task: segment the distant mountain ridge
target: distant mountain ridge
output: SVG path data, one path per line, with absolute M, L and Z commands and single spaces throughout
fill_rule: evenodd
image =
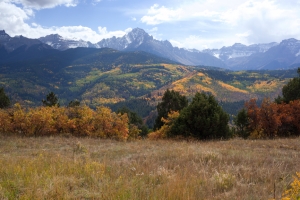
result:
M 264 44 L 255 44 L 247 46 L 243 44 L 239 43 L 235 43 L 234 45 L 227 47 L 223 47 L 220 49 L 206 49 L 202 51 L 205 52 L 206 52 L 220 59 L 225 62 L 230 59 L 234 58 L 243 57 L 247 57 L 253 54 L 258 53 L 263 53 L 267 51 L 271 48 L 278 45 L 278 43 L 274 42 L 270 43 Z
M 69 45 L 69 47 L 78 47 L 76 46 L 99 48 L 107 47 L 123 51 L 133 51 L 138 50 L 147 52 L 179 62 L 186 65 L 202 65 L 219 67 L 234 70 L 239 70 L 282 69 L 294 68 L 300 65 L 300 49 L 299 40 L 291 39 L 284 40 L 280 43 L 275 42 L 263 44 L 255 44 L 247 46 L 243 44 L 237 43 L 231 46 L 225 47 L 218 49 L 207 49 L 200 51 L 195 49 L 191 50 L 175 47 L 167 40 L 163 41 L 156 40 L 142 29 L 136 28 L 122 37 L 115 37 L 104 39 L 97 43 L 93 44 L 81 41 L 76 42 L 74 41 L 68 41 L 68 43 L 74 45 Z M 49 40 L 46 41 L 40 38 L 44 42 L 50 45 L 54 48 L 59 49 L 67 42 L 66 40 L 60 40 L 59 48 L 53 45 L 53 41 Z
M 187 65 L 192 65 L 194 66 L 201 65 L 218 67 L 233 70 L 252 70 L 271 69 L 269 70 L 296 68 L 300 66 L 300 41 L 292 38 L 283 41 L 279 43 L 274 42 L 265 44 L 255 44 L 247 46 L 239 43 L 227 47 L 223 47 L 219 49 L 207 49 L 200 51 L 195 49 L 191 50 L 175 47 L 167 40 L 163 41 L 157 40 L 140 28 L 136 28 L 122 37 L 114 37 L 102 40 L 97 43 L 93 44 L 87 41 L 72 39 L 66 39 L 57 34 L 50 35 L 36 39 L 31 39 L 21 36 L 11 37 L 3 31 L 0 31 L 0 52 L 10 52 L 25 44 L 26 48 L 31 46 L 43 43 L 47 45 L 43 48 L 51 48 L 59 50 L 63 50 L 80 47 L 93 48 L 102 48 L 106 47 L 122 51 L 143 51 Z M 1 53 L 3 58 L 3 54 L 5 58 L 5 53 Z
M 55 49 L 61 50 L 65 50 L 67 49 L 81 47 L 93 48 L 97 48 L 99 47 L 95 44 L 93 44 L 90 42 L 85 41 L 81 40 L 76 40 L 66 39 L 61 36 L 57 34 L 52 34 L 44 37 L 40 37 L 39 40 L 44 43 L 50 46 Z
M 0 47 L 1 49 L 1 45 L 7 52 L 9 52 L 13 51 L 21 46 L 25 45 L 28 47 L 38 44 L 42 44 L 42 42 L 40 40 L 36 39 L 31 39 L 21 36 L 10 37 L 4 30 L 0 31 Z
M 97 43 L 93 44 L 89 42 L 70 40 L 64 39 L 58 35 L 51 35 L 44 37 L 38 39 L 56 49 L 60 50 L 64 50 L 69 48 L 82 47 L 102 48 L 106 47 L 111 48 L 122 51 L 143 51 L 154 54 L 158 56 L 167 58 L 172 60 L 178 62 L 188 65 L 202 65 L 222 67 L 227 67 L 224 63 L 217 58 L 204 52 L 192 52 L 182 48 L 173 47 L 169 41 L 160 41 L 155 39 L 143 30 L 144 29 L 136 28 L 122 37 L 115 37 L 104 39 Z
M 196 52 L 192 52 L 183 48 L 173 47 L 171 43 L 167 40 L 163 41 L 156 40 L 142 29 L 138 28 L 133 29 L 133 30 L 122 37 L 118 38 L 114 37 L 109 39 L 104 39 L 97 43 L 101 47 L 106 47 L 115 48 L 119 50 L 131 51 L 136 50 L 146 51 L 147 52 L 179 62 L 186 65 L 201 65 L 221 67 L 227 67 L 224 63 L 217 58 L 207 53 L 198 51 Z
M 270 48 L 264 52 L 260 52 L 249 55 L 251 56 L 239 57 L 233 58 L 226 61 L 225 63 L 233 69 L 236 70 L 248 70 L 255 69 L 260 70 L 264 69 L 268 70 L 277 69 L 284 69 L 295 68 L 300 67 L 300 41 L 292 38 L 290 39 L 284 40 L 278 44 Z

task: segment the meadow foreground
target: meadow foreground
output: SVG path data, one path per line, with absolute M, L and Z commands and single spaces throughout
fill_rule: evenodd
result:
M 158 141 L 142 140 L 130 142 L 120 142 L 109 140 L 87 138 L 43 137 L 34 138 L 6 137 L 0 136 L 0 199 L 171 199 L 273 199 L 275 194 L 276 199 L 280 199 L 283 192 L 292 181 L 292 177 L 300 168 L 300 138 L 290 139 L 264 140 L 246 140 L 236 139 L 225 141 L 195 142 L 177 141 Z

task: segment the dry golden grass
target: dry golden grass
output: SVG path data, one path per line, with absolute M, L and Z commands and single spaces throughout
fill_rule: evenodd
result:
M 0 199 L 134 199 L 260 199 L 270 199 L 274 197 L 274 182 L 275 184 L 275 195 L 278 200 L 282 193 L 292 180 L 292 176 L 300 169 L 300 138 L 292 139 L 264 140 L 256 141 L 235 139 L 227 141 L 194 142 L 178 141 L 153 141 L 145 140 L 129 142 L 119 142 L 115 141 L 85 138 L 67 138 L 63 137 L 35 138 L 5 137 L 1 136 L 0 141 Z

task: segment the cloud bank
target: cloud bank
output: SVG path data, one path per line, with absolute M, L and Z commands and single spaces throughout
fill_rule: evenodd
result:
M 108 31 L 106 27 L 101 27 L 99 26 L 97 32 L 88 27 L 80 26 L 64 26 L 58 27 L 54 26 L 50 27 L 44 27 L 41 25 L 34 23 L 30 24 L 26 21 L 35 16 L 34 15 L 35 10 L 48 8 L 52 8 L 58 6 L 77 6 L 77 0 L 5 0 L 0 2 L 0 29 L 4 29 L 10 36 L 21 35 L 31 38 L 38 38 L 46 35 L 53 34 L 58 34 L 66 38 L 87 40 L 88 41 L 95 43 L 105 38 L 109 38 L 113 36 L 121 37 L 132 29 L 121 30 L 115 31 Z
M 199 30 L 199 35 L 195 34 L 182 38 L 175 38 L 172 40 L 174 45 L 183 46 L 189 48 L 204 46 L 212 47 L 218 44 L 230 45 L 233 41 L 247 44 L 271 42 L 294 37 L 297 38 L 300 34 L 300 1 L 289 0 L 285 1 L 277 0 L 251 0 L 245 1 L 241 0 L 223 1 L 204 1 L 189 1 L 173 7 L 166 7 L 155 4 L 148 9 L 147 14 L 141 18 L 141 22 L 148 25 L 179 24 L 188 23 L 194 29 Z
M 172 1 L 172 4 L 166 4 L 171 0 L 162 0 L 159 4 L 153 1 L 153 4 L 149 4 L 145 7 L 141 6 L 141 9 L 133 9 L 128 19 L 131 23 L 141 25 L 156 37 L 157 36 L 170 40 L 174 46 L 199 49 L 210 48 L 220 48 L 223 46 L 228 46 L 238 42 L 249 45 L 255 43 L 279 42 L 284 39 L 293 38 L 300 39 L 300 0 L 233 0 L 227 1 L 205 0 L 200 0 Z M 107 30 L 114 29 L 114 23 L 110 27 L 97 25 L 95 29 L 83 26 L 79 24 L 74 26 L 56 26 L 46 27 L 40 24 L 30 22 L 34 18 L 37 11 L 44 9 L 54 9 L 59 6 L 71 7 L 80 6 L 80 0 L 0 0 L 0 29 L 4 29 L 10 36 L 21 35 L 32 38 L 36 38 L 50 34 L 57 33 L 64 37 L 82 39 L 95 43 L 104 38 L 109 38 L 113 36 L 120 37 L 132 29 L 128 28 L 121 30 Z M 120 17 L 125 16 L 121 12 L 128 12 L 130 5 L 123 9 L 119 9 Z M 92 4 L 101 4 L 106 1 L 96 0 L 90 0 Z M 118 23 L 125 23 L 124 19 L 118 18 Z M 170 34 L 171 30 L 177 34 Z

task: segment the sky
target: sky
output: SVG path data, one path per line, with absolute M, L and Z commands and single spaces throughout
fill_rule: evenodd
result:
M 70 39 L 76 38 L 96 43 L 105 38 L 109 38 L 113 36 L 121 37 L 134 28 L 141 28 L 158 40 L 169 40 L 173 46 L 197 50 L 219 48 L 237 43 L 248 45 L 260 43 L 279 42 L 285 39 L 294 38 L 300 40 L 300 0 L 195 0 L 82 0 L 0 0 L 0 30 L 4 30 L 11 36 L 21 35 L 31 38 L 37 38 L 51 34 L 57 34 Z

